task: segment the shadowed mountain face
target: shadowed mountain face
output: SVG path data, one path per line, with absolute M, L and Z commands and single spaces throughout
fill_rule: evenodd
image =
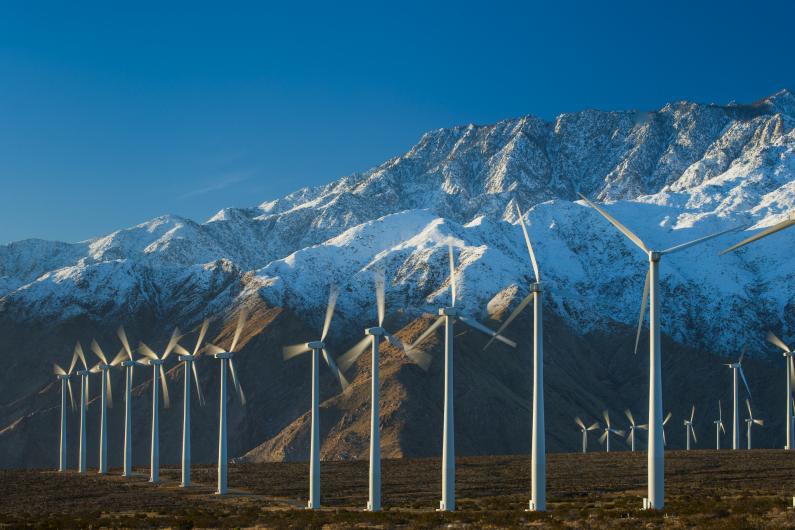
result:
M 455 127 L 426 133 L 412 150 L 371 170 L 248 209 L 225 209 L 203 224 L 168 215 L 91 241 L 72 244 L 29 240 L 0 247 L 0 331 L 5 369 L 0 375 L 0 466 L 54 465 L 57 452 L 59 390 L 51 373 L 51 363 L 68 364 L 74 342 L 97 339 L 106 351 L 117 352 L 116 326 L 124 323 L 132 340 L 162 348 L 175 325 L 190 331 L 206 316 L 215 317 L 210 338 L 225 345 L 240 305 L 254 309 L 237 363 L 249 403 L 244 407 L 230 400 L 230 455 L 254 460 L 303 459 L 308 455 L 309 359 L 281 360 L 280 347 L 317 336 L 330 282 L 342 290 L 328 343 L 336 355 L 348 349 L 374 321 L 373 271 L 385 271 L 388 318 L 406 341 L 416 337 L 430 322 L 423 315 L 449 302 L 448 240 L 454 244 L 460 307 L 482 319 L 501 319 L 526 295 L 532 273 L 517 223 L 515 205 L 523 207 L 547 291 L 545 315 L 548 445 L 551 451 L 578 449 L 580 440 L 572 416 L 595 422 L 609 408 L 614 423 L 623 424 L 625 407 L 645 423 L 648 358 L 631 353 L 647 258 L 594 211 L 575 199 L 577 191 L 611 203 L 604 206 L 654 248 L 665 248 L 733 225 L 748 224 L 753 231 L 781 220 L 795 204 L 795 95 L 783 91 L 751 105 L 726 107 L 680 102 L 650 113 L 586 111 L 559 116 L 552 124 L 529 116 L 486 126 Z M 661 275 L 664 347 L 664 403 L 675 414 L 667 429 L 673 447 L 684 445 L 683 419 L 695 402 L 698 442 L 713 445 L 717 398 L 723 398 L 725 420 L 730 416 L 729 371 L 718 363 L 750 344 L 748 368 L 756 415 L 767 422 L 753 434 L 758 446 L 782 447 L 785 396 L 782 360 L 762 339 L 768 326 L 788 340 L 795 329 L 791 233 L 783 232 L 736 253 L 718 258 L 717 252 L 747 234 L 728 235 L 663 260 Z M 508 334 L 520 343 L 516 351 L 497 344 L 483 352 L 484 338 L 461 327 L 456 336 L 457 447 L 463 455 L 528 451 L 530 435 L 530 313 L 513 323 Z M 382 346 L 381 421 L 384 456 L 438 454 L 441 444 L 442 360 L 438 337 L 426 343 L 435 360 L 427 374 L 387 346 Z M 348 373 L 353 385 L 344 394 L 326 371 L 322 374 L 322 456 L 329 458 L 366 458 L 369 432 L 369 356 L 364 354 Z M 194 402 L 193 449 L 197 461 L 213 461 L 217 434 L 217 361 L 207 358 L 198 364 L 208 404 L 202 409 Z M 173 357 L 168 363 L 173 407 L 160 415 L 163 462 L 178 462 L 181 432 L 182 369 Z M 134 404 L 136 465 L 148 460 L 151 372 L 137 369 Z M 115 375 L 110 442 L 111 465 L 119 463 L 123 414 L 121 373 Z M 89 463 L 97 456 L 98 401 L 89 407 Z M 70 415 L 71 440 L 76 442 L 77 414 Z

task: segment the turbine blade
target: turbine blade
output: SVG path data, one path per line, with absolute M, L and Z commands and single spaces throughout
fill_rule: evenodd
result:
M 179 355 L 188 356 L 194 356 L 180 344 L 176 344 L 174 347 L 174 351 Z
M 720 429 L 725 435 L 726 431 L 725 428 L 722 422 L 720 424 Z
M 213 355 L 220 353 L 225 353 L 225 350 L 216 345 L 211 343 L 207 343 L 203 349 L 201 350 L 207 352 L 208 354 Z
M 104 376 L 106 379 L 106 395 L 107 403 L 109 408 L 113 408 L 113 401 L 111 383 L 110 370 L 106 369 L 104 372 Z
M 88 368 L 88 367 L 83 350 L 81 343 L 79 341 L 76 343 L 75 350 L 75 354 L 77 355 L 81 362 L 85 370 L 89 369 Z
M 352 365 L 367 348 L 371 344 L 373 340 L 377 340 L 374 336 L 367 335 L 363 338 L 338 359 L 338 363 L 340 370 L 345 371 Z
M 791 383 L 795 384 L 795 360 L 792 355 L 789 356 L 790 370 L 790 375 Z
M 73 391 L 70 379 L 67 379 L 67 386 L 70 398 L 71 408 L 72 412 L 76 409 L 76 405 L 73 393 Z
M 407 347 L 402 341 L 393 335 L 385 331 L 385 337 L 389 344 L 398 349 L 404 352 L 406 351 Z
M 790 218 L 774 225 L 754 235 L 749 237 L 730 247 L 722 251 L 719 255 L 725 254 L 752 242 L 784 229 L 795 224 L 795 217 L 790 213 Z
M 448 239 L 449 268 L 450 266 L 450 280 L 451 290 L 452 306 L 454 307 L 456 303 L 456 285 L 455 264 L 453 250 L 452 246 L 452 242 Z
M 64 369 L 60 367 L 57 363 L 53 363 L 53 371 L 55 375 L 66 375 L 66 373 Z
M 763 426 L 764 424 L 764 420 L 758 419 L 754 419 L 753 422 L 758 425 Z
M 237 351 L 236 349 L 248 316 L 248 312 L 245 308 L 240 310 L 232 342 L 229 351 L 233 353 Z
M 498 334 L 493 330 L 473 319 L 461 315 L 457 318 L 470 327 L 490 336 L 514 348 L 518 345 L 514 342 Z
M 743 229 L 747 227 L 747 224 L 743 224 L 727 229 L 687 242 L 669 248 L 660 252 L 661 255 L 669 254 L 677 252 L 725 234 Z
M 625 431 L 620 429 L 611 429 L 612 432 L 619 436 L 623 436 L 622 437 L 625 435 Z
M 523 215 L 517 203 L 516 208 L 518 214 L 519 220 L 523 233 L 530 257 L 535 276 L 535 282 L 537 283 L 541 281 L 539 270 L 535 256 L 528 233 L 524 222 Z
M 109 364 L 106 356 L 96 340 L 92 339 L 91 345 L 90 346 L 93 353 L 105 364 Z
M 650 251 L 639 237 L 632 232 L 617 220 L 611 216 L 601 208 L 592 202 L 580 193 L 579 196 L 589 205 L 595 209 L 615 227 L 647 254 L 650 252 Z
M 583 430 L 586 430 L 586 427 L 580 417 L 575 417 L 574 420 L 577 425 Z
M 638 324 L 636 338 L 634 353 L 637 354 L 642 327 L 645 316 L 649 295 L 650 283 L 650 268 L 646 273 L 643 292 L 643 296 L 641 306 Z
M 535 296 L 535 292 L 531 292 L 528 296 L 523 299 L 520 303 L 503 323 L 497 331 L 495 336 L 492 337 L 484 347 L 484 350 L 489 347 L 496 338 L 497 335 L 501 335 L 502 333 L 507 327 L 521 312 L 529 303 Z
M 605 421 L 606 427 L 607 425 L 607 429 L 610 429 L 611 425 L 608 411 L 604 409 L 602 414 Z
M 339 380 L 343 390 L 347 388 L 349 384 L 348 382 L 337 366 L 330 354 L 324 349 L 321 350 L 324 359 L 335 377 Z
M 791 351 L 789 347 L 785 343 L 769 330 L 767 332 L 766 340 L 771 343 L 782 349 L 785 353 L 789 353 Z
M 427 371 L 433 359 L 431 355 L 421 350 L 404 350 L 405 355 L 422 369 Z
M 741 365 L 738 369 L 749 396 L 751 396 L 751 392 L 745 375 L 742 367 Z
M 301 344 L 299 344 L 283 347 L 283 359 L 288 360 L 292 358 L 302 354 L 310 351 L 310 349 L 305 342 Z M 207 346 L 212 346 L 211 344 Z
M 443 323 L 445 318 L 444 316 L 441 316 L 430 326 L 410 345 L 408 349 L 409 351 L 414 350 L 416 346 L 426 339 L 429 336 Z
M 191 368 L 193 373 L 196 390 L 200 405 L 204 405 L 205 402 L 202 390 L 201 391 L 201 386 L 195 362 L 191 362 Z
M 589 426 L 588 426 L 587 430 L 590 431 L 595 430 L 599 428 L 599 424 L 598 422 L 594 422 L 594 423 Z
M 636 425 L 635 429 L 648 430 L 648 425 L 646 424 L 639 424 L 641 425 Z
M 748 345 L 746 345 L 741 353 L 741 355 L 738 360 L 738 364 L 741 364 L 748 350 Z
M 753 419 L 753 416 L 751 408 L 750 402 L 747 398 L 745 401 L 749 415 L 750 418 Z
M 377 306 L 378 325 L 382 327 L 385 316 L 385 280 L 383 271 L 379 270 L 375 276 L 375 290 Z
M 117 330 L 117 335 L 121 342 L 124 348 L 127 353 L 130 360 L 133 360 L 133 354 L 129 344 L 125 330 L 122 325 Z
M 158 357 L 156 353 L 144 343 L 140 341 L 138 351 L 144 356 L 150 359 L 154 360 L 158 360 Z
M 722 405 L 720 399 L 719 401 L 719 421 L 723 422 L 722 421 Z
M 333 317 L 334 308 L 336 304 L 338 293 L 336 286 L 332 284 L 329 291 L 329 295 L 323 327 L 320 341 L 324 341 L 327 335 L 330 325 L 331 321 Z
M 179 328 L 175 327 L 175 328 L 163 353 L 162 359 L 166 360 L 178 343 L 181 337 Z
M 231 357 L 229 360 L 230 373 L 232 377 L 233 383 L 234 386 L 239 398 L 242 405 L 246 405 L 246 400 L 244 392 L 240 383 L 237 376 L 233 359 Z
M 691 409 L 691 413 L 690 422 L 692 423 L 694 419 L 695 408 L 694 404 Z
M 663 426 L 667 424 L 667 422 L 671 419 L 672 415 L 672 412 L 669 412 L 663 421 Z
M 605 430 L 602 434 L 598 439 L 598 440 L 600 444 L 604 444 L 608 435 L 608 430 Z
M 193 356 L 198 356 L 203 341 L 209 326 L 209 319 L 205 319 L 203 322 L 199 332 L 198 338 L 193 352 Z
M 630 410 L 628 409 L 627 409 L 624 411 L 630 423 L 630 425 L 635 426 L 635 421 L 633 416 Z
M 110 365 L 113 366 L 118 366 L 127 356 L 127 355 L 123 348 L 117 353 L 117 354 L 111 362 Z
M 160 365 L 158 368 L 159 376 L 161 381 L 161 385 L 163 396 L 163 401 L 165 409 L 170 407 L 170 399 L 168 386 L 166 377 L 165 376 L 165 371 L 163 365 Z
M 691 423 L 690 428 L 690 430 L 693 437 L 693 440 L 696 444 L 697 442 L 697 437 L 693 426 Z

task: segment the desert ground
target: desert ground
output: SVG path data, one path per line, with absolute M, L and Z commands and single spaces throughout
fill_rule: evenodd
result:
M 457 513 L 435 513 L 441 484 L 438 458 L 385 460 L 383 464 L 383 513 L 373 514 L 362 511 L 367 499 L 367 462 L 322 462 L 322 509 L 314 512 L 301 509 L 306 502 L 308 463 L 232 464 L 229 473 L 230 496 L 213 496 L 214 466 L 194 466 L 194 486 L 186 490 L 179 488 L 179 468 L 165 467 L 160 485 L 148 484 L 147 469 L 137 469 L 135 478 L 120 478 L 118 468 L 102 478 L 93 469 L 85 476 L 48 470 L 0 470 L 0 526 L 5 527 L 232 527 L 301 528 L 522 528 L 795 528 L 795 512 L 791 509 L 795 486 L 795 455 L 778 450 L 728 451 L 699 450 L 666 452 L 666 509 L 659 514 L 640 511 L 645 489 L 645 454 L 625 452 L 548 455 L 548 513 L 540 514 L 524 512 L 529 496 L 529 460 L 522 456 L 468 457 L 457 460 Z

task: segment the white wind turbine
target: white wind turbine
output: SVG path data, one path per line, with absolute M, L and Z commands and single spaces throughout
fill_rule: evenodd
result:
M 691 437 L 692 435 L 693 442 L 697 444 L 697 440 L 693 425 L 695 409 L 694 404 L 691 409 L 691 415 L 689 420 L 685 419 L 683 423 L 686 428 L 686 450 L 689 451 L 691 447 Z
M 127 477 L 132 476 L 132 393 L 134 366 L 144 366 L 144 364 L 134 359 L 124 328 L 121 325 L 117 330 L 117 335 L 128 358 L 119 364 L 125 369 L 125 423 L 124 434 L 123 467 L 122 476 Z
M 371 414 L 370 444 L 369 497 L 366 509 L 370 511 L 381 511 L 381 463 L 379 423 L 380 419 L 379 406 L 379 344 L 382 339 L 386 340 L 424 370 L 428 369 L 431 359 L 429 355 L 421 351 L 411 351 L 396 337 L 383 328 L 383 323 L 385 316 L 385 282 L 383 273 L 378 272 L 375 279 L 378 326 L 365 329 L 365 337 L 338 359 L 339 368 L 344 373 L 369 346 L 371 346 Z
M 336 287 L 332 285 L 330 289 L 328 302 L 320 340 L 291 346 L 283 347 L 283 356 L 286 360 L 311 351 L 312 357 L 311 387 L 312 385 L 310 452 L 310 476 L 309 499 L 306 509 L 318 509 L 320 505 L 320 471 L 319 398 L 319 357 L 321 353 L 323 358 L 335 377 L 340 383 L 343 389 L 347 388 L 348 383 L 331 356 L 325 348 L 325 339 L 328 333 L 338 294 Z
M 722 405 L 719 399 L 719 418 L 713 422 L 716 427 L 716 450 L 720 450 L 721 431 L 725 434 L 725 429 L 724 424 L 722 420 Z
M 152 383 L 152 419 L 150 465 L 150 477 L 149 482 L 155 483 L 159 482 L 159 387 L 162 382 L 163 403 L 165 408 L 169 408 L 170 402 L 168 387 L 163 366 L 166 359 L 175 348 L 180 337 L 179 331 L 176 327 L 169 341 L 161 356 L 159 356 L 145 344 L 141 342 L 139 346 L 140 353 L 147 358 L 148 365 L 153 368 Z
M 227 428 L 227 368 L 231 373 L 234 388 L 242 405 L 246 405 L 246 398 L 236 373 L 233 357 L 236 352 L 247 316 L 247 310 L 243 309 L 239 311 L 236 327 L 229 349 L 225 350 L 213 344 L 208 343 L 205 349 L 217 359 L 221 361 L 220 366 L 219 419 L 219 430 L 217 484 L 216 494 L 224 496 L 227 492 L 228 463 L 227 452 L 227 443 L 228 439 Z
M 524 298 L 500 327 L 492 338 L 485 346 L 484 350 L 497 338 L 528 304 L 532 299 L 534 303 L 533 322 L 533 394 L 531 457 L 531 498 L 528 511 L 546 511 L 546 466 L 544 400 L 543 344 L 542 293 L 540 273 L 532 246 L 523 218 L 523 214 L 517 204 L 516 209 L 535 277 L 533 282 L 530 286 L 530 294 Z
M 83 369 L 75 372 L 81 379 L 80 414 L 80 429 L 78 470 L 80 474 L 85 474 L 87 470 L 87 452 L 86 419 L 86 412 L 89 394 L 89 376 L 90 374 L 82 347 L 78 340 L 75 347 L 75 353 L 78 357 L 83 365 Z
M 70 379 L 74 374 L 74 370 L 78 356 L 75 350 L 68 371 L 64 369 L 56 363 L 53 366 L 53 371 L 57 378 L 61 383 L 61 407 L 60 430 L 59 455 L 59 472 L 64 472 L 67 468 L 67 419 L 68 415 L 67 404 L 67 390 L 71 407 L 74 412 L 75 404 Z
M 764 426 L 764 420 L 754 418 L 751 408 L 750 401 L 746 398 L 746 403 L 749 415 L 745 420 L 747 428 L 747 448 L 748 450 L 752 449 L 751 435 L 752 431 L 752 426 L 755 425 Z
M 785 358 L 786 374 L 786 394 L 787 398 L 786 411 L 786 450 L 793 450 L 793 445 L 795 442 L 795 435 L 793 423 L 793 402 L 791 397 L 793 388 L 793 380 L 795 380 L 795 365 L 793 359 L 793 351 L 783 341 L 770 331 L 768 331 L 767 336 L 768 341 L 781 349 Z
M 209 320 L 205 319 L 200 329 L 196 345 L 192 353 L 188 352 L 185 348 L 178 344 L 174 347 L 179 355 L 178 360 L 183 363 L 184 380 L 183 397 L 183 426 L 182 449 L 182 473 L 180 486 L 186 489 L 190 484 L 190 464 L 191 460 L 190 453 L 190 413 L 191 391 L 191 376 L 193 375 L 198 399 L 200 404 L 204 406 L 204 399 L 196 368 L 194 361 L 198 358 L 202 351 L 201 346 L 209 324 Z
M 444 408 L 443 431 L 442 464 L 442 497 L 440 504 L 439 511 L 455 511 L 455 455 L 454 428 L 453 339 L 453 330 L 454 324 L 458 319 L 470 327 L 515 348 L 516 343 L 498 334 L 473 318 L 464 315 L 455 307 L 456 295 L 455 267 L 452 246 L 448 241 L 448 251 L 450 271 L 451 306 L 439 308 L 439 318 L 423 333 L 416 339 L 408 350 L 413 350 L 443 323 L 445 327 Z
M 612 428 L 610 419 L 608 411 L 604 409 L 603 415 L 605 422 L 605 426 L 603 432 L 598 441 L 606 446 L 606 452 L 610 452 L 610 435 L 611 433 L 615 434 L 619 436 L 624 436 L 625 432 L 623 430 Z
M 89 370 L 93 373 L 101 374 L 102 379 L 101 384 L 100 427 L 99 458 L 99 474 L 107 474 L 107 411 L 108 407 L 112 407 L 112 394 L 110 373 L 110 369 L 119 365 L 124 359 L 126 355 L 123 348 L 113 360 L 109 362 L 105 354 L 99 345 L 96 340 L 92 340 L 91 349 L 99 359 L 99 362 Z
M 650 323 L 649 374 L 649 424 L 647 496 L 644 500 L 644 508 L 658 510 L 662 510 L 664 506 L 664 450 L 662 408 L 661 364 L 660 323 L 660 303 L 658 290 L 659 276 L 659 264 L 662 256 L 683 250 L 726 233 L 738 230 L 743 227 L 736 227 L 706 236 L 659 251 L 648 248 L 642 240 L 617 220 L 580 193 L 581 198 L 589 205 L 595 209 L 648 256 L 649 268 L 646 277 L 638 330 L 636 337 L 636 350 L 648 298 L 650 298 L 649 319 Z
M 587 434 L 590 431 L 599 429 L 599 423 L 595 422 L 588 426 L 585 425 L 581 418 L 575 417 L 574 421 L 578 426 L 581 432 L 582 438 L 582 452 L 585 453 L 587 452 L 587 445 L 588 441 Z
M 751 393 L 742 366 L 742 362 L 747 350 L 747 346 L 741 354 L 737 362 L 723 364 L 732 370 L 733 392 L 732 447 L 733 451 L 739 449 L 740 442 L 739 419 L 739 394 L 738 373 L 741 378 L 750 397 Z
M 648 425 L 644 424 L 637 425 L 633 416 L 630 410 L 626 408 L 625 413 L 630 423 L 630 427 L 628 431 L 628 439 L 630 442 L 631 451 L 634 452 L 635 450 L 635 430 L 648 430 Z

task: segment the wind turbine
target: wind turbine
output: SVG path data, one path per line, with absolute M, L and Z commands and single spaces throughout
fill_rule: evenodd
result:
M 332 285 L 329 292 L 329 296 L 320 340 L 291 346 L 283 347 L 283 356 L 286 360 L 311 351 L 312 357 L 311 386 L 312 384 L 310 455 L 310 477 L 309 500 L 306 509 L 318 509 L 320 505 L 320 470 L 319 397 L 319 357 L 321 353 L 324 360 L 335 377 L 340 383 L 344 391 L 347 387 L 348 383 L 331 356 L 325 348 L 325 341 L 331 322 L 338 294 L 336 287 Z
M 728 248 L 719 253 L 719 255 L 725 254 L 752 242 L 770 235 L 795 224 L 795 212 L 791 212 L 786 220 L 776 224 L 752 236 L 751 236 Z
M 747 448 L 749 451 L 752 447 L 751 439 L 752 427 L 755 424 L 760 426 L 764 426 L 764 421 L 760 419 L 754 418 L 751 408 L 750 401 L 746 398 L 746 403 L 749 415 L 749 417 L 745 420 L 747 428 Z
M 455 511 L 455 456 L 454 427 L 453 342 L 453 332 L 454 324 L 458 319 L 473 329 L 481 332 L 497 339 L 512 347 L 516 348 L 516 343 L 500 335 L 471 317 L 463 315 L 455 306 L 456 300 L 455 263 L 451 243 L 448 241 L 448 251 L 450 271 L 451 306 L 439 308 L 438 313 L 440 317 L 414 341 L 408 350 L 413 350 L 443 323 L 445 328 L 444 408 L 442 460 L 442 497 L 438 511 Z
M 691 415 L 689 420 L 685 419 L 684 421 L 684 425 L 686 428 L 686 450 L 689 451 L 691 444 L 690 440 L 692 435 L 693 442 L 697 444 L 697 440 L 693 425 L 695 409 L 694 404 L 691 409 Z
M 630 423 L 630 427 L 628 433 L 628 438 L 630 442 L 631 451 L 634 452 L 635 450 L 635 433 L 636 429 L 644 430 L 648 430 L 648 425 L 644 424 L 636 425 L 634 418 L 630 410 L 626 408 L 625 413 Z
M 99 359 L 98 363 L 89 370 L 93 373 L 101 373 L 102 380 L 101 383 L 100 428 L 99 474 L 107 474 L 107 411 L 108 407 L 112 407 L 112 393 L 111 386 L 110 369 L 119 365 L 124 359 L 126 355 L 123 348 L 112 361 L 108 361 L 107 357 L 99 345 L 96 340 L 92 340 L 91 349 Z
M 225 350 L 213 344 L 208 343 L 205 350 L 213 355 L 215 359 L 220 360 L 219 429 L 217 490 L 216 494 L 224 496 L 227 492 L 228 461 L 227 454 L 227 369 L 231 372 L 234 388 L 242 405 L 246 404 L 245 395 L 238 379 L 232 358 L 236 352 L 239 341 L 247 316 L 246 310 L 242 308 L 239 312 L 235 331 L 229 349 Z
M 194 361 L 198 358 L 201 353 L 201 345 L 205 336 L 209 324 L 209 320 L 205 319 L 200 329 L 196 345 L 192 354 L 179 344 L 175 346 L 178 356 L 179 361 L 183 362 L 184 381 L 183 396 L 183 426 L 182 449 L 182 473 L 180 486 L 186 489 L 190 484 L 190 463 L 191 459 L 190 454 L 190 418 L 191 386 L 191 376 L 193 374 L 198 398 L 201 405 L 204 405 L 204 399 Z
M 726 233 L 738 230 L 743 227 L 736 227 L 706 236 L 659 251 L 648 248 L 642 240 L 617 220 L 580 193 L 581 198 L 589 205 L 595 209 L 617 229 L 635 244 L 647 255 L 649 262 L 649 269 L 646 276 L 638 329 L 636 337 L 636 352 L 647 302 L 647 294 L 651 301 L 649 315 L 650 326 L 649 373 L 649 410 L 648 477 L 648 493 L 644 503 L 644 508 L 658 510 L 662 510 L 664 506 L 664 450 L 662 408 L 661 363 L 660 324 L 660 303 L 658 291 L 660 261 L 663 256 L 686 249 Z
M 385 316 L 385 282 L 383 273 L 378 272 L 375 279 L 375 290 L 377 306 L 378 326 L 365 329 L 365 337 L 338 359 L 339 368 L 344 373 L 366 349 L 368 345 L 371 346 L 371 374 L 371 418 L 370 441 L 369 494 L 369 498 L 366 509 L 370 511 L 381 511 L 381 462 L 379 421 L 380 417 L 379 408 L 379 343 L 384 338 L 424 370 L 428 369 L 431 359 L 429 355 L 421 351 L 411 351 L 397 338 L 382 327 Z
M 532 299 L 534 303 L 533 322 L 534 329 L 533 336 L 533 395 L 531 461 L 531 498 L 528 511 L 546 511 L 546 460 L 545 439 L 543 353 L 542 287 L 539 269 L 521 211 L 516 204 L 517 215 L 520 223 L 534 273 L 534 281 L 530 286 L 530 293 L 513 311 L 486 345 L 484 350 L 497 338 L 528 304 Z
M 725 429 L 724 424 L 722 420 L 722 407 L 720 399 L 719 402 L 719 418 L 713 422 L 716 426 L 716 450 L 720 450 L 721 431 L 725 434 Z
M 159 383 L 162 383 L 163 403 L 165 408 L 169 408 L 170 402 L 168 387 L 163 366 L 166 359 L 175 348 L 180 337 L 179 331 L 176 327 L 169 341 L 161 356 L 159 356 L 145 344 L 141 342 L 139 346 L 140 353 L 147 358 L 148 364 L 153 369 L 152 382 L 152 421 L 150 463 L 150 477 L 149 482 L 155 483 L 159 482 Z
M 786 393 L 787 397 L 786 414 L 786 450 L 793 450 L 793 444 L 795 441 L 795 433 L 793 423 L 793 408 L 792 393 L 793 379 L 795 379 L 795 365 L 793 359 L 793 351 L 780 339 L 769 330 L 766 338 L 771 343 L 783 350 L 783 356 L 785 357 L 786 373 Z
M 574 421 L 580 429 L 582 436 L 582 452 L 585 453 L 587 452 L 587 444 L 588 440 L 587 435 L 588 431 L 595 430 L 599 428 L 599 423 L 595 422 L 589 426 L 586 427 L 584 423 L 581 418 L 575 417 Z
M 622 430 L 612 428 L 610 420 L 608 411 L 604 409 L 603 415 L 605 422 L 605 426 L 603 430 L 603 434 L 599 437 L 599 442 L 606 445 L 606 452 L 610 452 L 610 433 L 613 433 L 619 436 L 624 436 L 625 432 Z
M 86 410 L 88 402 L 89 390 L 89 376 L 90 374 L 82 347 L 78 340 L 75 347 L 75 353 L 78 357 L 83 365 L 83 369 L 75 372 L 81 379 L 80 414 L 80 430 L 79 451 L 78 470 L 80 474 L 85 474 L 87 470 L 87 451 L 86 428 Z
M 70 379 L 74 375 L 73 372 L 77 359 L 77 353 L 75 350 L 68 371 L 65 370 L 55 362 L 53 366 L 53 371 L 57 378 L 61 383 L 61 408 L 60 431 L 59 454 L 59 472 L 65 472 L 67 468 L 67 419 L 68 415 L 67 406 L 67 390 L 72 410 L 76 409 Z
M 737 362 L 733 363 L 723 363 L 732 370 L 733 382 L 733 421 L 732 426 L 733 430 L 732 439 L 732 449 L 735 450 L 739 449 L 739 442 L 740 438 L 739 427 L 739 400 L 738 373 L 741 378 L 747 390 L 749 397 L 751 394 L 742 366 L 742 362 L 747 350 L 747 346 L 741 354 Z
M 123 466 L 122 476 L 129 477 L 132 475 L 132 398 L 133 372 L 135 366 L 144 366 L 144 364 L 134 359 L 124 327 L 120 326 L 117 330 L 117 335 L 128 358 L 119 364 L 125 369 L 125 418 L 124 441 Z

